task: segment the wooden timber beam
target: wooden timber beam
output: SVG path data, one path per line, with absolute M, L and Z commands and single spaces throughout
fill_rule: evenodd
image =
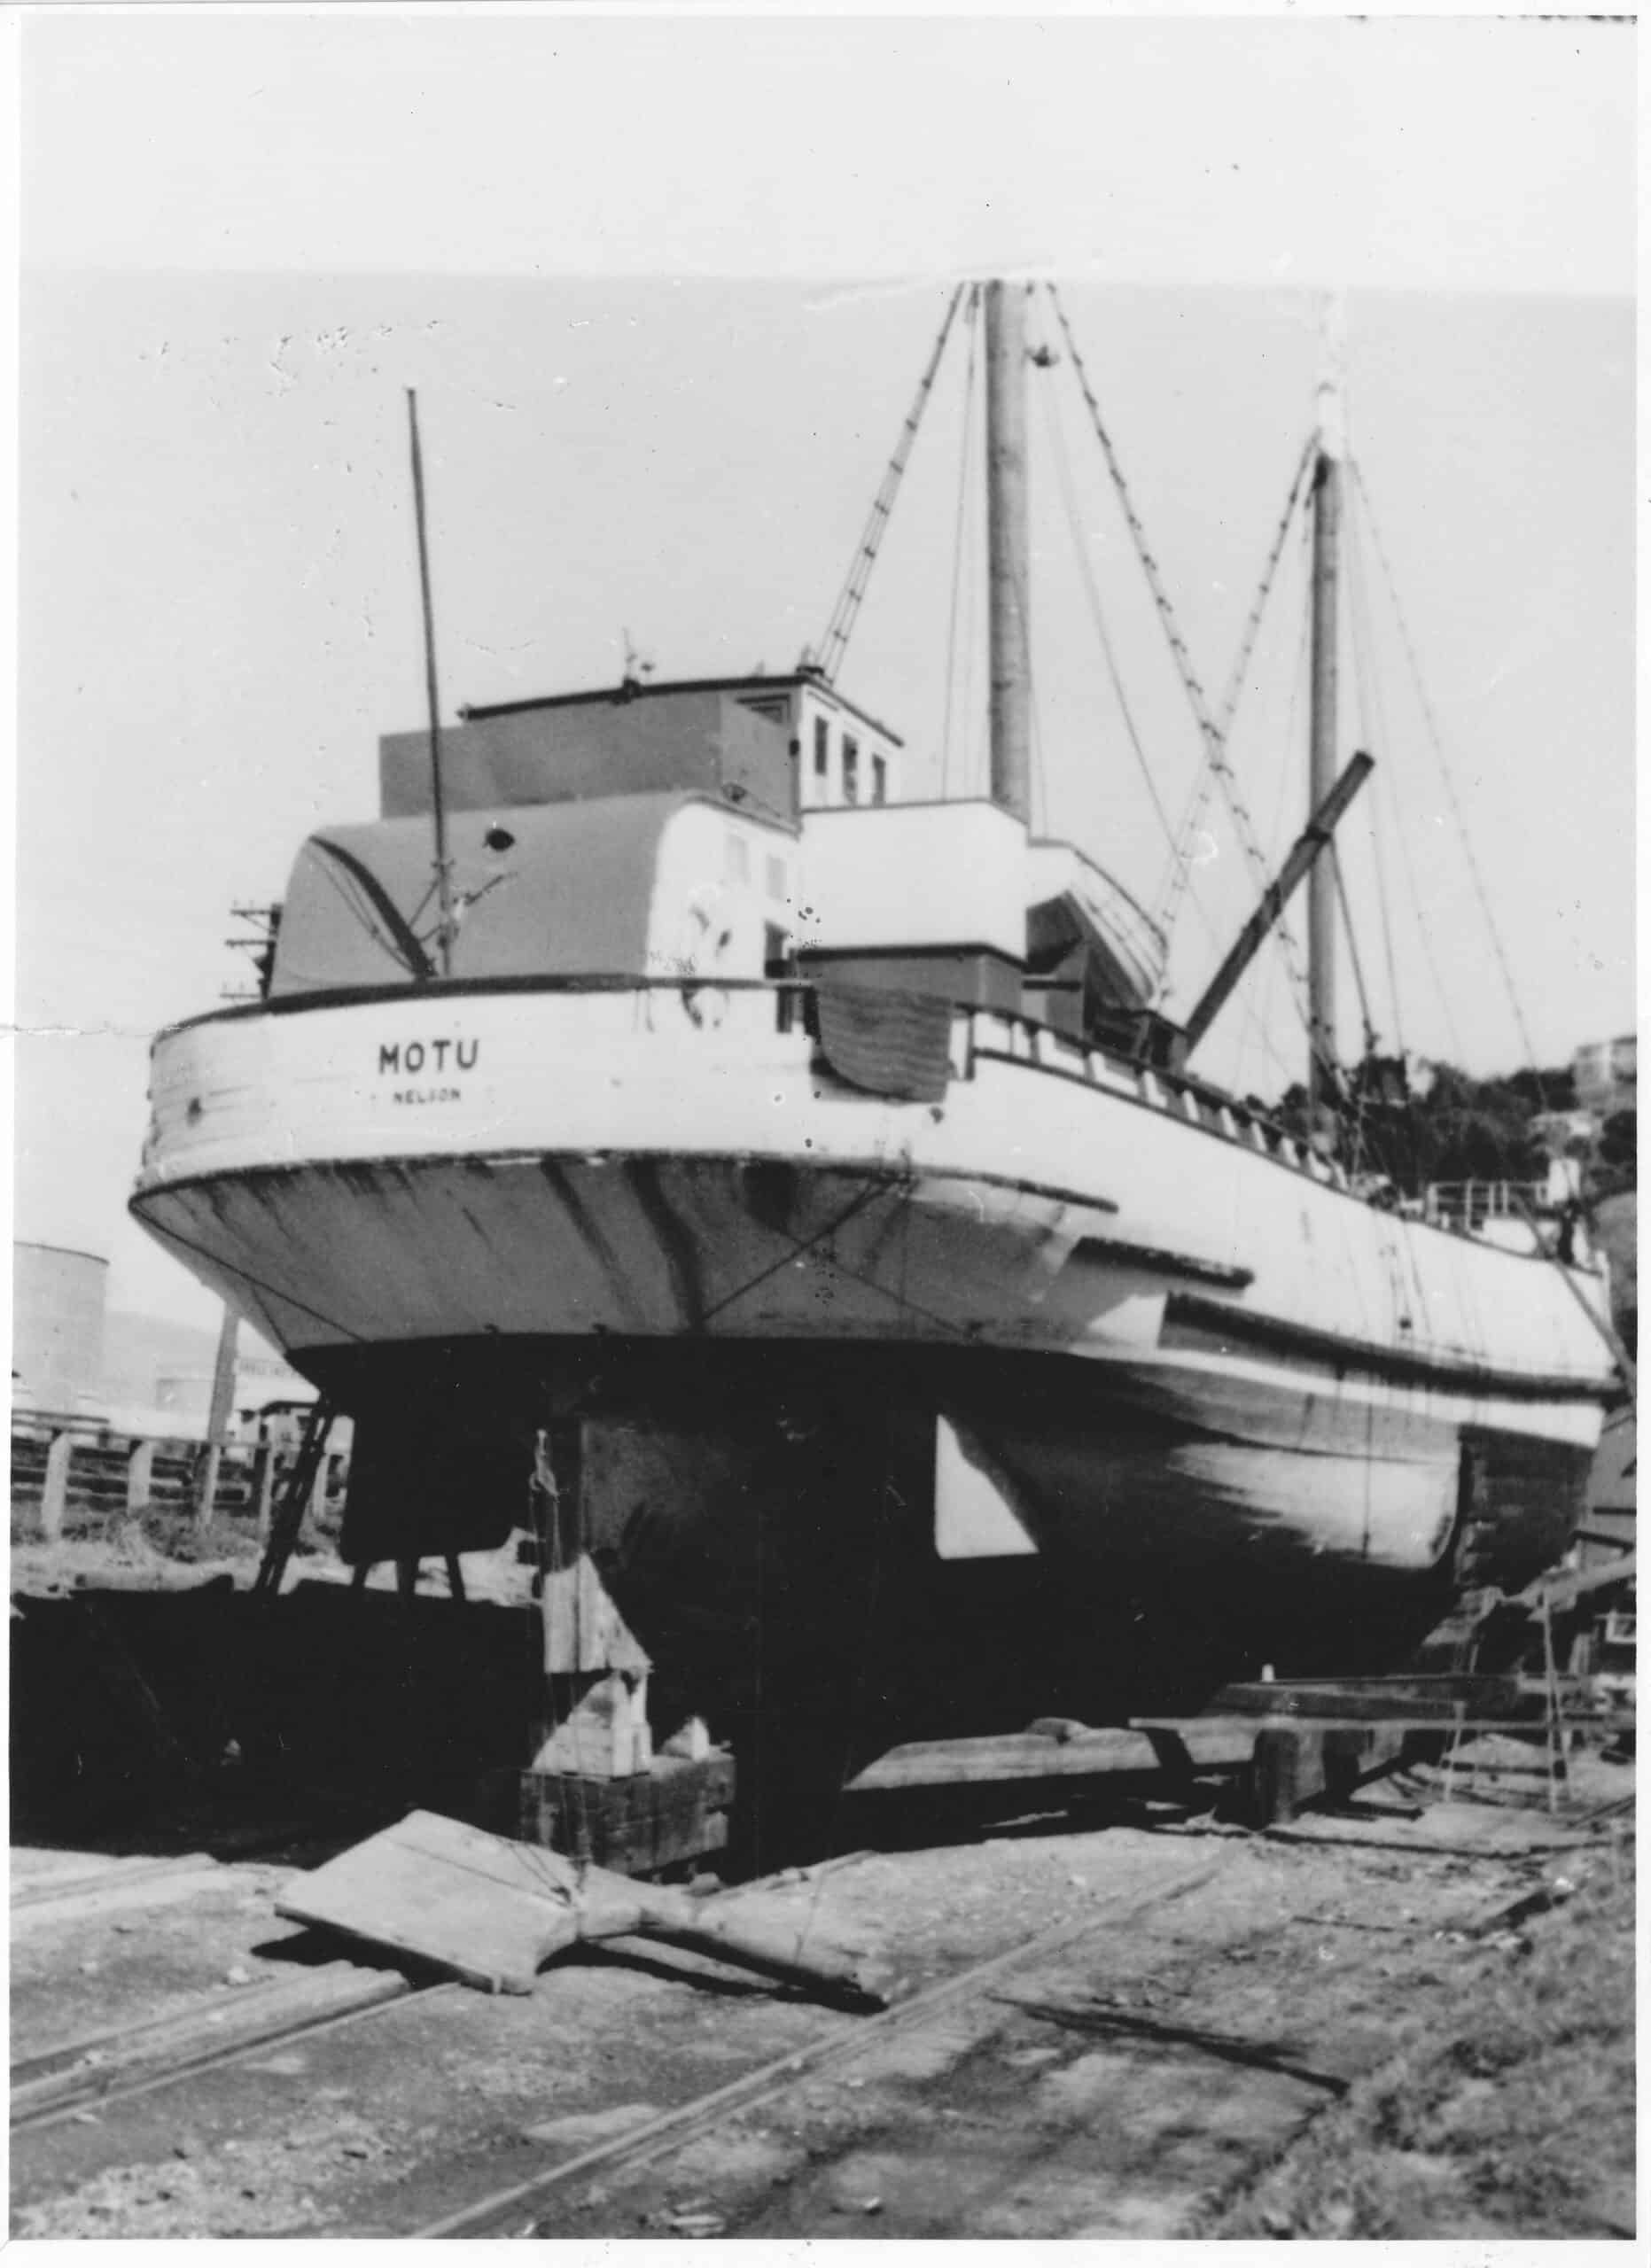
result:
M 1185 1029 L 1184 1052 L 1188 1055 L 1202 1039 L 1250 967 L 1290 899 L 1332 838 L 1335 829 L 1375 765 L 1372 757 L 1359 751 L 1351 759 L 1297 840 L 1280 871 L 1188 1017 Z

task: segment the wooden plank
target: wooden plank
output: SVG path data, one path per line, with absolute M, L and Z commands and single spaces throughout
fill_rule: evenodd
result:
M 1392 1721 L 1401 1716 L 1449 1723 L 1464 1705 L 1479 1716 L 1507 1718 L 1519 1714 L 1518 1681 L 1512 1676 L 1444 1675 L 1427 1677 L 1338 1681 L 1260 1682 L 1229 1684 L 1213 1697 L 1201 1717 L 1338 1720 L 1343 1722 Z
M 526 1847 L 430 1813 L 417 1813 L 288 1888 L 277 1904 L 277 1913 L 431 1962 L 486 1989 L 530 1992 L 540 1964 L 575 1943 L 640 1934 L 876 2004 L 884 1987 L 857 1950 L 814 1941 L 807 1914 L 780 1910 L 772 1899 L 696 1899 L 683 1893 L 646 1889 L 601 1868 L 576 1868 L 553 1852 Z
M 578 1920 L 554 1854 L 526 1848 L 433 1814 L 415 1811 L 401 1822 L 288 1886 L 276 1904 L 280 1915 L 433 1963 L 486 1990 L 529 1993 L 540 1963 L 579 1937 Z
M 1318 1733 L 1387 1730 L 1400 1733 L 1448 1734 L 1455 1731 L 1528 1737 L 1542 1730 L 1543 1713 L 1536 1710 L 1519 1716 L 1487 1717 L 1428 1713 L 1413 1714 L 1398 1705 L 1380 1718 L 1360 1715 L 1261 1718 L 1203 1719 L 1139 1720 L 1143 1728 L 1178 1733 L 1212 1751 L 1246 1729 L 1252 1742 L 1265 1729 L 1311 1728 Z M 1571 1721 L 1593 1730 L 1632 1730 L 1636 1722 L 1632 1712 L 1577 1713 Z
M 533 1760 L 535 1770 L 588 1777 L 621 1778 L 646 1774 L 652 1760 L 651 1738 L 647 1716 L 646 1676 L 615 1668 L 588 1689 L 568 1717 L 550 1731 Z
M 1207 1723 L 1193 1719 L 1170 1723 L 1080 1730 L 1062 1740 L 1039 1732 L 901 1745 L 866 1767 L 847 1783 L 847 1793 L 868 1793 L 925 1786 L 971 1784 L 1094 1775 L 1237 1768 L 1250 1762 L 1256 1733 L 1254 1723 L 1236 1719 Z
M 544 1668 L 551 1674 L 601 1674 L 614 1669 L 644 1675 L 651 1666 L 648 1654 L 630 1631 L 588 1555 L 581 1555 L 570 1565 L 549 1569 L 543 1579 L 541 1610 L 545 1638 Z

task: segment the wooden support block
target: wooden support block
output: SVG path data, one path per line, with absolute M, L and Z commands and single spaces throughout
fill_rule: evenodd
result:
M 482 1789 L 483 1816 L 497 1831 L 511 1833 L 526 1843 L 576 1856 L 582 1845 L 594 1862 L 613 1872 L 638 1877 L 725 1849 L 736 1781 L 735 1763 L 726 1751 L 714 1751 L 700 1760 L 658 1757 L 650 1772 L 627 1779 L 585 1779 L 574 1775 L 511 1769 L 488 1775 Z
M 73 1436 L 66 1432 L 53 1435 L 47 1455 L 39 1515 L 40 1535 L 49 1542 L 60 1537 L 66 1507 L 70 1468 L 74 1447 Z
M 1253 1757 L 1253 1809 L 1256 1822 L 1262 1825 L 1289 1824 L 1303 1806 L 1323 1790 L 1323 1735 L 1314 1729 L 1292 1725 L 1265 1727 L 1256 1737 Z
M 1362 1780 L 1400 1756 L 1408 1736 L 1403 1725 L 1361 1724 L 1332 1726 L 1306 1721 L 1263 1725 L 1256 1737 L 1252 1784 L 1255 1819 L 1259 1825 L 1289 1824 L 1303 1809 L 1320 1799 L 1345 1800 Z
M 588 1555 L 582 1555 L 567 1566 L 550 1569 L 544 1577 L 541 1606 L 545 1639 L 544 1667 L 551 1675 L 598 1674 L 615 1669 L 644 1674 L 651 1666 L 648 1655 L 629 1630 Z
M 155 1441 L 150 1439 L 135 1441 L 128 1457 L 126 1475 L 125 1510 L 128 1518 L 136 1517 L 148 1509 L 151 1500 L 153 1465 L 157 1447 Z
M 707 1726 L 702 1718 L 689 1717 L 677 1732 L 662 1744 L 661 1753 L 666 1756 L 700 1762 L 711 1754 L 713 1745 Z
M 598 1778 L 623 1778 L 647 1773 L 652 1759 L 651 1737 L 647 1717 L 647 1676 L 615 1669 L 589 1687 L 568 1717 L 550 1732 L 533 1759 L 535 1770 Z

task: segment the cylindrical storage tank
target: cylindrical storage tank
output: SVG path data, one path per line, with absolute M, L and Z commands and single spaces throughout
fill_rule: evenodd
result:
M 108 1262 L 97 1254 L 42 1244 L 17 1242 L 13 1248 L 12 1401 L 15 1407 L 62 1416 L 86 1416 L 100 1413 L 104 1398 L 104 1341 Z

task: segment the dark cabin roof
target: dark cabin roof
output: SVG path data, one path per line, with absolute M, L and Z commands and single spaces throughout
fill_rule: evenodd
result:
M 784 672 L 656 682 L 626 680 L 617 687 L 587 688 L 573 692 L 492 704 L 463 704 L 458 714 L 466 722 L 543 710 L 552 710 L 605 701 L 617 705 L 686 693 L 723 692 L 737 698 L 744 695 L 790 690 L 802 685 L 809 687 L 837 704 L 896 747 L 904 747 L 903 738 L 860 705 L 846 698 L 816 670 L 802 669 Z

